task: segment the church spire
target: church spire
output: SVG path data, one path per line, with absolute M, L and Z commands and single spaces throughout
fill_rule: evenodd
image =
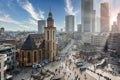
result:
M 47 16 L 52 17 L 51 7 L 50 5 L 49 15 Z
M 51 5 L 50 7 L 50 11 L 48 12 L 51 12 Z
M 54 21 L 52 17 L 51 6 L 50 8 L 47 21 L 47 26 L 50 27 L 54 27 Z

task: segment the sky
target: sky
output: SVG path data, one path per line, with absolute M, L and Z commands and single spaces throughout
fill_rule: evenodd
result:
M 55 20 L 55 27 L 57 27 L 57 30 L 61 30 L 62 28 L 64 31 L 65 25 L 65 16 L 68 15 L 75 15 L 75 30 L 77 30 L 77 24 L 80 24 L 81 22 L 81 0 L 0 0 L 0 27 L 4 27 L 6 29 L 4 30 L 15 31 L 37 31 L 37 22 L 38 20 L 47 19 L 50 8 L 51 7 L 54 20 Z M 116 20 L 117 13 L 120 11 L 120 1 L 118 0 L 94 0 L 94 8 L 96 11 L 96 16 L 99 16 L 100 8 L 100 3 L 105 2 L 109 2 L 110 6 L 111 4 L 110 8 L 111 12 L 110 13 L 111 19 L 111 23 Z

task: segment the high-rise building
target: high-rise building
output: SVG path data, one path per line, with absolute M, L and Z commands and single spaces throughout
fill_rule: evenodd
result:
M 95 10 L 93 10 L 92 15 L 92 31 L 93 33 L 97 31 L 96 30 L 95 24 L 96 20 L 95 21 L 96 17 L 96 13 Z
M 81 21 L 83 29 L 83 32 L 92 32 L 92 23 L 93 17 L 92 19 L 93 15 L 92 16 L 93 12 L 93 0 L 81 0 Z
M 56 27 L 54 27 L 54 19 L 52 18 L 52 14 L 50 10 L 47 21 L 47 27 L 45 27 L 45 49 L 47 56 L 46 54 L 47 58 L 51 61 L 54 61 L 56 56 Z
M 100 17 L 96 16 L 95 23 L 96 32 L 100 32 Z
M 116 22 L 113 22 L 112 28 L 111 32 L 114 33 L 118 33 L 119 32 L 119 28 Z
M 44 28 L 46 25 L 46 21 L 44 20 L 39 20 L 38 23 L 38 32 L 39 34 L 44 33 Z
M 118 13 L 117 19 L 117 23 L 119 30 L 120 33 L 120 13 Z
M 77 27 L 78 32 L 81 33 L 82 31 L 82 25 L 80 24 L 78 24 Z
M 101 32 L 109 32 L 109 4 L 107 3 L 101 3 L 101 26 L 100 24 L 101 28 Z
M 74 31 L 74 15 L 67 15 L 65 18 L 65 29 L 67 33 L 73 33 Z

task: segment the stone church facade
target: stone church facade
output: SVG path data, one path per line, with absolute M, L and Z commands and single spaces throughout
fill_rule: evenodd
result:
M 54 27 L 54 19 L 53 21 L 51 10 L 48 15 L 47 23 L 47 27 L 44 27 L 45 31 L 44 34 L 29 34 L 29 35 L 24 43 L 21 48 L 19 56 L 19 65 L 22 66 L 32 66 L 34 64 L 39 63 L 45 60 L 54 61 L 57 54 L 56 43 L 56 27 Z

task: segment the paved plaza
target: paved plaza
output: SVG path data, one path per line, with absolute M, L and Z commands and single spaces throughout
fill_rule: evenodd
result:
M 85 71 L 81 71 L 80 68 L 77 68 L 75 62 L 76 61 L 73 57 L 74 54 L 75 56 L 76 51 L 73 51 L 71 47 L 73 46 L 74 42 L 72 39 L 71 43 L 66 46 L 67 47 L 63 49 L 59 54 L 58 59 L 60 59 L 53 62 L 51 62 L 44 67 L 43 68 L 35 69 L 31 68 L 33 67 L 23 68 L 22 67 L 21 72 L 13 77 L 13 80 L 23 80 L 21 79 L 28 80 L 33 80 L 35 79 L 31 78 L 32 73 L 38 73 L 42 70 L 46 70 L 51 72 L 50 75 L 51 76 L 46 77 L 45 76 L 43 80 L 49 80 L 56 75 L 64 75 L 65 80 L 107 80 L 103 77 L 105 76 L 100 76 L 98 73 L 100 72 L 101 75 L 102 73 L 107 76 L 108 74 L 105 73 L 99 70 L 95 70 L 97 71 L 95 72 L 92 64 L 85 62 L 83 63 L 86 63 L 82 66 L 87 66 Z M 119 77 L 111 77 L 112 80 L 119 80 Z M 115 79 L 112 79 L 113 78 Z

